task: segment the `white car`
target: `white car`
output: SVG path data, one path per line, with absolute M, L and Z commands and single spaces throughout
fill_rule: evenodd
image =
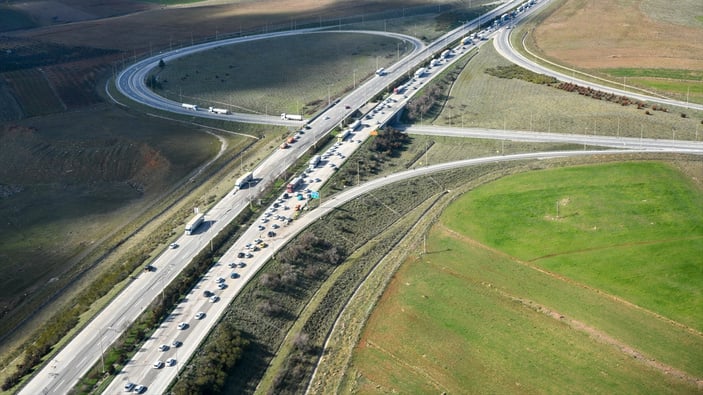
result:
M 177 360 L 173 358 L 169 358 L 166 362 L 166 366 L 172 366 L 176 365 Z
M 197 314 L 196 312 L 195 319 L 200 320 L 204 318 L 206 314 L 203 312 L 198 312 Z
M 153 364 L 153 368 L 156 369 L 160 369 L 164 366 L 164 362 L 160 360 L 158 360 Z
M 162 344 L 159 346 L 159 350 L 163 352 L 167 351 L 171 348 L 166 344 Z
M 178 324 L 178 329 L 183 330 L 187 329 L 189 325 L 189 324 L 185 322 L 182 322 Z
M 126 392 L 130 392 L 134 389 L 135 385 L 134 383 L 128 382 L 124 385 L 124 391 Z
M 222 290 L 223 289 L 227 288 L 227 285 L 223 282 L 224 283 L 219 283 L 217 286 L 218 288 Z
M 169 246 L 169 248 L 174 249 L 178 247 L 179 245 L 176 243 L 171 243 Z
M 143 385 L 139 385 L 135 387 L 135 392 L 138 394 L 144 393 L 147 389 L 147 387 Z
M 219 284 L 220 283 L 224 283 L 225 281 L 226 280 L 222 277 L 220 277 L 215 281 Z
M 220 297 L 215 295 L 210 298 L 211 303 L 215 303 L 219 301 Z

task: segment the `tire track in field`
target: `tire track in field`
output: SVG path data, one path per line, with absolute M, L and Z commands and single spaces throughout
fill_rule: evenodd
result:
M 653 240 L 632 242 L 616 244 L 605 246 L 594 247 L 581 249 L 549 254 L 528 260 L 527 262 L 532 263 L 541 260 L 560 256 L 577 254 L 596 251 L 606 250 L 614 248 L 629 247 L 633 246 L 650 245 L 680 241 L 686 241 L 703 239 L 703 236 L 689 236 L 691 237 L 686 237 L 666 239 Z
M 379 345 L 368 339 L 366 339 L 366 345 L 372 348 L 374 348 L 380 351 L 388 356 L 397 363 L 418 374 L 426 378 L 430 384 L 434 387 L 439 391 L 444 394 L 448 393 L 448 390 L 442 387 L 441 383 L 440 383 L 431 376 L 424 370 L 417 366 L 411 365 L 391 352 L 385 349 Z
M 685 330 L 694 335 L 703 338 L 703 332 L 638 305 L 620 297 L 606 292 L 602 290 L 576 281 L 570 278 L 548 270 L 533 264 L 532 261 L 524 261 L 516 257 L 482 243 L 476 240 L 461 234 L 449 228 L 444 224 L 440 222 L 436 225 L 442 232 L 451 237 L 478 248 L 483 249 L 539 272 L 559 280 L 604 296 L 618 303 L 645 313 L 655 318 Z
M 660 372 L 665 375 L 675 377 L 692 385 L 696 386 L 698 390 L 703 390 L 703 379 L 691 375 L 684 371 L 658 361 L 655 359 L 647 356 L 638 350 L 598 329 L 576 319 L 569 318 L 562 314 L 532 300 L 519 297 L 498 288 L 489 283 L 481 282 L 482 285 L 499 294 L 499 296 L 508 299 L 513 302 L 518 302 L 521 306 L 545 315 L 555 320 L 568 325 L 571 329 L 585 333 L 591 338 L 600 343 L 614 347 L 621 352 Z M 461 274 L 446 267 L 429 263 L 439 270 L 448 274 L 454 277 L 473 282 L 472 280 Z

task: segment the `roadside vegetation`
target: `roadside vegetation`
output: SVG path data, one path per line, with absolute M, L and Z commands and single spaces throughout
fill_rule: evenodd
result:
M 546 271 L 515 248 L 506 249 L 492 241 L 494 234 L 523 249 L 546 248 L 555 251 L 568 244 L 570 252 L 588 248 L 589 237 L 570 237 L 577 233 L 582 236 L 594 216 L 613 224 L 626 222 L 632 225 L 621 232 L 639 240 L 649 238 L 639 232 L 658 232 L 657 239 L 681 239 L 680 230 L 675 235 L 665 228 L 652 228 L 649 222 L 652 215 L 663 219 L 680 211 L 676 194 L 660 193 L 661 180 L 648 178 L 652 170 L 659 175 L 676 173 L 671 167 L 659 163 L 643 162 L 557 169 L 521 174 L 487 184 L 460 198 L 448 208 L 428 236 L 426 251 L 418 241 L 376 308 L 363 333 L 341 387 L 327 388 L 335 392 L 400 392 L 465 391 L 470 388 L 500 392 L 552 388 L 560 391 L 587 387 L 599 392 L 617 391 L 694 392 L 703 368 L 696 353 L 703 343 L 699 331 L 680 324 L 656 306 L 643 309 L 635 296 L 650 288 L 650 284 L 628 283 L 640 292 L 613 293 L 611 286 L 561 271 Z M 621 265 L 622 259 L 598 258 L 610 267 L 593 271 L 583 265 L 576 265 L 587 273 L 608 273 L 612 270 L 628 278 L 635 272 L 657 281 L 661 271 L 677 273 L 697 259 L 699 248 L 678 248 L 677 260 L 652 260 L 647 245 L 632 245 L 625 261 L 638 256 L 650 264 L 643 270 Z M 672 300 L 687 300 L 690 307 L 683 308 L 699 327 L 701 318 L 694 318 L 701 295 L 691 286 L 701 280 L 684 274 L 668 280 L 670 291 L 680 294 Z M 700 201 L 700 190 L 679 175 L 672 183 Z M 613 172 L 630 180 L 626 195 L 621 193 L 620 183 L 610 184 L 602 172 Z M 640 189 L 658 209 L 642 206 L 632 208 L 632 197 Z M 607 205 L 590 205 L 592 190 L 609 197 Z M 554 203 L 568 194 L 569 202 L 556 218 Z M 684 222 L 696 222 L 700 204 L 684 203 L 694 218 Z M 547 225 L 535 231 L 519 232 L 522 226 L 534 227 L 530 218 Z M 700 244 L 700 230 L 683 238 Z M 538 191 L 555 194 L 553 199 L 531 196 Z M 536 243 L 532 238 L 551 239 L 555 244 Z M 602 239 L 617 252 L 618 241 Z M 510 236 L 514 225 L 517 232 L 529 238 Z M 504 207 L 497 198 L 510 202 L 510 208 Z M 646 216 L 648 221 L 638 221 L 631 216 Z M 604 234 L 608 226 L 589 234 Z M 488 206 L 473 207 L 480 200 Z M 487 233 L 480 224 L 490 224 Z M 510 234 L 504 231 L 509 221 Z

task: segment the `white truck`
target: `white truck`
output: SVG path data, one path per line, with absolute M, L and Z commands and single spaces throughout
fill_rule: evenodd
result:
M 427 68 L 418 68 L 414 74 L 414 76 L 417 78 L 422 78 L 425 74 L 427 70 L 425 69 Z
M 185 230 L 185 234 L 188 235 L 192 235 L 197 228 L 204 222 L 205 215 L 203 213 L 199 213 L 192 219 L 186 224 Z
M 225 115 L 230 113 L 229 110 L 220 108 L 209 107 L 208 110 L 208 111 L 212 113 Z
M 184 103 L 183 102 L 181 106 L 183 107 L 183 108 L 191 110 L 196 111 L 198 110 L 198 106 L 193 104 Z
M 312 169 L 316 168 L 319 164 L 321 160 L 321 156 L 320 155 L 316 155 L 312 157 L 309 162 L 309 168 Z
M 253 174 L 252 172 L 248 172 L 236 180 L 235 185 L 237 188 L 241 189 L 249 185 L 249 184 L 253 179 Z
M 443 58 L 447 58 L 451 56 L 452 52 L 449 48 L 441 53 L 441 57 Z
M 357 120 L 353 122 L 349 125 L 350 130 L 353 131 L 354 131 L 361 126 L 361 120 Z
M 292 114 L 282 113 L 281 115 L 281 119 L 284 120 L 302 121 L 303 120 L 303 116 L 302 115 Z

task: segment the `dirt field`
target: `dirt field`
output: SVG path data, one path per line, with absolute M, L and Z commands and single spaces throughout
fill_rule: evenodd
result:
M 538 46 L 549 56 L 563 61 L 581 68 L 596 69 L 631 67 L 647 68 L 703 70 L 703 25 L 695 20 L 695 16 L 703 14 L 703 10 L 699 1 L 689 0 L 678 1 L 676 7 L 672 7 L 670 2 L 659 0 L 644 1 L 636 0 L 612 2 L 575 0 L 565 0 L 564 5 L 555 12 L 536 28 L 534 35 Z M 662 8 L 644 7 L 650 3 L 665 3 L 678 11 L 689 11 L 682 14 L 659 14 Z

